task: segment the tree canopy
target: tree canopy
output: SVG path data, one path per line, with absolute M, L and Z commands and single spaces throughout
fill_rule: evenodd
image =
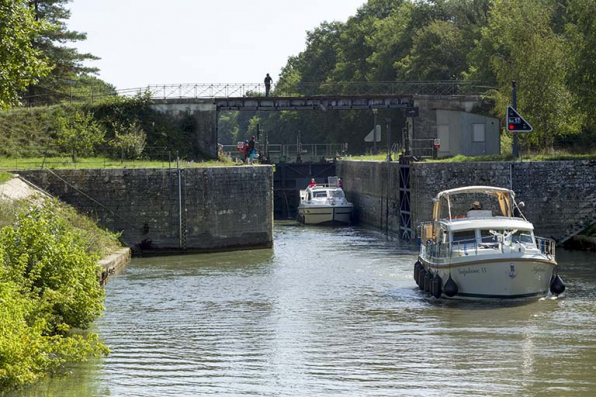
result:
M 596 88 L 596 3 L 592 0 L 529 0 L 525 1 L 503 0 L 370 0 L 345 22 L 324 22 L 318 27 L 307 33 L 305 50 L 289 58 L 278 79 L 273 95 L 296 95 L 304 85 L 315 86 L 319 83 L 352 82 L 464 80 L 494 87 L 495 108 L 493 116 L 503 118 L 511 95 L 511 80 L 518 81 L 518 108 L 535 129 L 524 141 L 535 149 L 548 149 L 558 144 L 566 144 L 596 133 L 596 99 L 593 93 Z M 303 142 L 348 142 L 355 153 L 364 149 L 363 137 L 372 129 L 372 113 L 361 111 L 322 112 L 276 113 L 258 115 L 262 129 L 269 130 L 269 141 L 277 143 L 294 143 L 299 133 Z M 228 123 L 221 131 L 233 140 L 248 135 L 242 126 Z M 391 117 L 400 123 L 399 112 L 380 111 L 377 119 Z
M 48 62 L 42 51 L 36 49 L 32 43 L 41 33 L 45 29 L 45 25 L 35 20 L 32 11 L 24 0 L 2 0 L 0 4 L 0 108 L 6 108 L 18 104 L 19 94 L 28 86 L 34 83 L 47 74 L 50 69 Z
M 88 53 L 80 53 L 76 48 L 70 47 L 66 44 L 86 40 L 86 33 L 68 30 L 65 22 L 70 18 L 70 12 L 65 5 L 72 0 L 28 0 L 36 20 L 45 22 L 40 35 L 33 39 L 33 47 L 44 55 L 52 67 L 52 71 L 35 83 L 28 86 L 25 96 L 29 105 L 54 103 L 71 96 L 73 91 L 78 92 L 82 90 L 95 90 L 95 94 L 112 92 L 114 87 L 90 76 L 98 72 L 98 68 L 86 66 L 84 61 L 100 59 L 98 57 Z

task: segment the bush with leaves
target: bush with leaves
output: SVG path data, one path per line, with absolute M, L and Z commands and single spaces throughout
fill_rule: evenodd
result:
M 30 383 L 52 372 L 58 371 L 64 363 L 82 361 L 89 357 L 107 354 L 108 349 L 98 341 L 97 334 L 74 332 L 75 329 L 86 329 L 103 311 L 104 292 L 98 282 L 97 256 L 87 252 L 85 240 L 63 218 L 55 216 L 57 203 L 49 202 L 42 208 L 33 208 L 18 216 L 16 223 L 0 230 L 0 391 Z
M 115 149 L 112 153 L 112 157 L 132 160 L 141 158 L 146 145 L 147 134 L 139 124 L 134 120 L 128 127 L 121 123 L 114 123 L 113 128 L 115 137 L 110 142 L 110 146 Z
M 93 113 L 74 111 L 69 117 L 63 116 L 58 117 L 59 128 L 57 132 L 57 143 L 61 149 L 66 153 L 70 153 L 74 162 L 77 157 L 89 156 L 93 154 L 96 147 L 104 142 L 105 131 L 101 128 L 93 118 Z

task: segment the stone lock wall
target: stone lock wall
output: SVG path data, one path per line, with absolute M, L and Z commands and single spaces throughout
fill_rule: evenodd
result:
M 415 163 L 411 164 L 410 179 L 412 222 L 413 227 L 424 221 L 430 220 L 432 216 L 432 199 L 440 191 L 453 188 L 472 185 L 482 185 L 502 187 L 513 189 L 516 194 L 516 201 L 525 201 L 524 215 L 534 224 L 537 235 L 559 239 L 575 228 L 592 223 L 596 220 L 596 160 L 584 161 L 515 162 Z M 382 202 L 389 201 L 388 217 L 385 224 L 390 231 L 397 232 L 399 223 L 399 164 L 395 162 L 390 163 L 355 161 L 342 161 L 338 163 L 337 174 L 342 178 L 348 199 L 352 201 L 358 209 L 360 221 L 375 226 L 382 225 Z
M 113 231 L 122 231 L 122 238 L 132 249 L 149 250 L 203 251 L 249 247 L 268 247 L 272 245 L 273 235 L 273 170 L 271 166 L 254 166 L 250 167 L 224 167 L 173 169 L 133 169 L 73 170 L 40 170 L 19 172 L 21 176 L 81 211 L 97 217 L 100 225 Z
M 358 161 L 342 161 L 337 163 L 337 174 L 342 180 L 347 199 L 355 205 L 355 214 L 357 221 L 391 231 L 397 231 L 399 224 L 399 166 L 398 162 Z

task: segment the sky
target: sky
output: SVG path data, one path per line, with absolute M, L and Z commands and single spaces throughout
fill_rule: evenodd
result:
M 268 72 L 275 82 L 290 56 L 296 55 L 306 48 L 306 32 L 312 30 L 325 21 L 347 21 L 367 0 L 73 0 L 69 5 L 71 16 L 67 23 L 69 30 L 87 32 L 87 40 L 69 45 L 97 56 L 102 60 L 85 63 L 100 68 L 98 77 L 120 89 L 143 87 L 152 84 L 221 83 L 261 83 Z

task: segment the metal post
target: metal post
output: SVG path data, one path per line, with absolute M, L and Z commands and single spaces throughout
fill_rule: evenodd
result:
M 387 161 L 392 161 L 391 152 L 391 118 L 386 118 L 385 120 L 387 124 Z
M 181 169 L 178 168 L 178 184 L 179 206 L 179 248 L 183 250 L 183 234 L 182 215 L 182 192 L 181 179 L 182 181 L 181 174 Z
M 410 136 L 409 131 L 408 129 L 406 136 L 406 141 L 405 154 L 408 155 L 410 154 L 410 145 L 411 147 L 410 138 L 409 140 Z M 412 139 L 414 139 L 415 127 L 415 117 L 413 117 L 411 118 L 412 122 L 411 124 L 412 126 Z
M 513 132 L 513 149 L 512 147 L 513 156 L 514 160 L 518 158 L 519 157 L 518 138 L 518 134 L 517 132 Z M 512 80 L 512 108 L 517 111 L 517 103 L 516 86 L 516 82 Z
M 377 144 L 376 137 L 377 139 L 376 133 L 377 117 L 378 109 L 374 108 L 372 109 L 373 115 L 373 155 L 376 155 L 377 153 Z

